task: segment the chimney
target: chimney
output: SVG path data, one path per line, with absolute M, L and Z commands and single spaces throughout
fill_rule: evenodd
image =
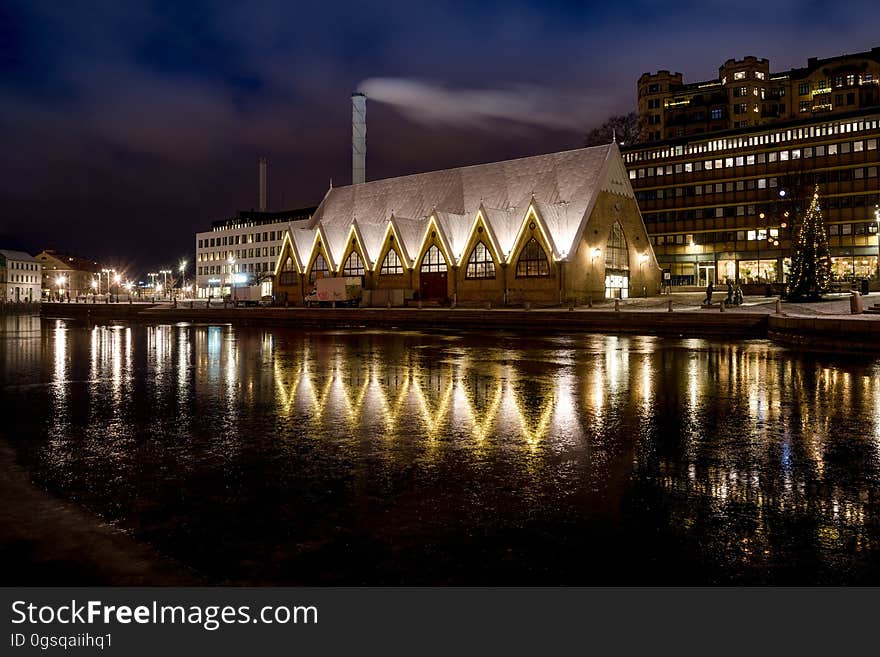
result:
M 366 131 L 366 95 L 362 93 L 355 93 L 351 95 L 352 105 L 352 184 L 357 184 L 365 182 Z
M 267 210 L 267 170 L 268 162 L 266 157 L 259 157 L 259 211 L 264 212 Z

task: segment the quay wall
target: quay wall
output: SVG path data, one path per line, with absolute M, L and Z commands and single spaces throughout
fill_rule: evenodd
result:
M 599 332 L 685 336 L 750 337 L 764 337 L 767 330 L 767 315 L 756 313 L 669 312 L 592 310 L 586 311 L 558 309 L 548 310 L 499 309 L 397 308 L 193 308 L 118 304 L 119 308 L 94 309 L 90 306 L 65 304 L 46 305 L 42 313 L 43 317 L 102 321 L 111 319 L 143 321 L 149 323 L 185 322 L 202 323 L 226 323 L 331 329 L 373 327 L 411 329 L 504 330 L 534 333 Z
M 860 316 L 808 317 L 779 314 L 739 312 L 683 312 L 543 309 L 537 310 L 512 309 L 416 308 L 192 308 L 145 304 L 42 304 L 41 315 L 46 318 L 60 318 L 84 321 L 139 321 L 147 323 L 227 323 L 258 326 L 265 325 L 315 329 L 371 328 L 476 330 L 487 331 L 497 330 L 530 333 L 556 333 L 589 332 L 643 334 L 694 337 L 769 338 L 791 347 L 818 351 L 880 352 L 880 318 Z
M 815 317 L 799 317 L 783 315 L 770 315 L 768 319 L 767 334 L 769 338 L 793 348 L 822 351 L 838 351 L 874 353 L 880 352 L 880 318 L 869 318 L 861 316 Z

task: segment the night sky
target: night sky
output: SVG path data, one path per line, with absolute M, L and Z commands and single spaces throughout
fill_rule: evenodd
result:
M 103 2 L 0 0 L 0 141 L 2 148 L 0 244 L 36 252 L 50 246 L 127 268 L 133 276 L 193 255 L 195 231 L 257 204 L 257 157 L 269 157 L 269 209 L 318 205 L 329 184 L 350 183 L 350 92 L 361 88 L 369 94 L 367 180 L 409 173 L 579 147 L 584 133 L 611 114 L 635 110 L 635 81 L 642 72 L 664 68 L 684 73 L 686 81 L 711 78 L 725 59 L 751 54 L 770 58 L 772 71 L 805 65 L 808 56 L 827 57 L 879 46 L 880 2 L 723 1 L 598 3 L 532 2 L 322 2 Z

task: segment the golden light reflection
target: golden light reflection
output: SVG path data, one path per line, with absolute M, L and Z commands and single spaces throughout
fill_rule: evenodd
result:
M 504 393 L 504 379 L 500 376 L 485 376 L 473 377 L 459 376 L 457 383 L 456 407 L 461 408 L 468 419 L 473 437 L 481 444 L 492 432 Z

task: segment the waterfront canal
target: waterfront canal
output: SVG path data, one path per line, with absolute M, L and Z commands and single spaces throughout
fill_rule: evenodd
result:
M 73 502 L 213 584 L 270 584 L 880 583 L 880 359 L 800 354 L 763 340 L 733 342 L 629 336 L 579 335 L 533 337 L 501 334 L 358 331 L 319 332 L 204 325 L 88 325 L 16 316 L 0 318 L 0 435 L 34 483 L 62 502 Z M 20 545 L 6 552 L 4 569 L 28 568 L 32 548 Z

